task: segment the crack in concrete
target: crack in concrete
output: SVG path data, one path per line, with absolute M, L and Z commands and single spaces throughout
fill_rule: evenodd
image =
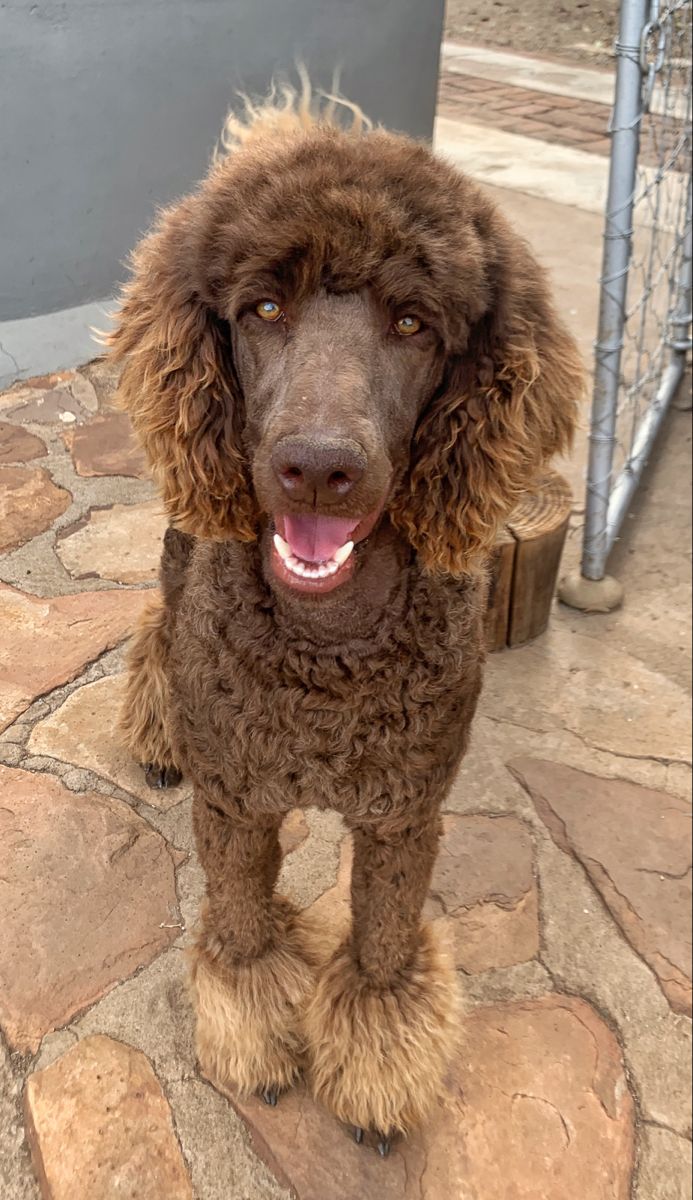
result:
M 682 1142 L 687 1143 L 691 1140 L 689 1136 L 685 1136 L 665 1123 L 650 1119 L 641 1121 L 642 1127 L 660 1130 L 668 1133 L 680 1140 Z
M 108 856 L 109 863 L 113 866 L 117 861 L 131 850 L 142 835 L 143 830 L 134 830 L 127 839 Z
M 488 720 L 495 724 L 505 725 L 544 736 L 557 733 L 563 733 L 576 738 L 588 749 L 606 754 L 609 758 L 633 761 L 652 762 L 666 767 L 676 765 L 693 768 L 693 759 L 643 754 L 629 754 L 589 740 L 587 736 L 575 729 L 561 722 L 551 729 L 539 728 L 503 717 L 495 716 L 487 712 L 480 711 L 479 716 Z
M 425 1145 L 422 1145 L 422 1151 L 424 1160 L 422 1169 L 417 1179 L 413 1181 L 413 1177 L 410 1171 L 406 1154 L 401 1154 L 401 1159 L 404 1169 L 404 1196 L 408 1197 L 410 1193 L 410 1182 L 415 1182 L 418 1190 L 419 1200 L 425 1200 L 424 1179 L 429 1165 Z
M 630 937 L 624 928 L 616 904 L 612 907 L 602 893 L 597 881 L 600 871 L 606 877 L 615 894 L 636 923 L 638 929 L 642 929 L 646 924 L 628 897 L 618 888 L 606 866 L 600 862 L 586 855 L 582 859 L 572 842 L 570 844 L 576 859 L 583 864 L 588 878 L 601 896 L 602 900 L 625 940 L 640 960 L 650 968 L 670 1008 L 675 1011 L 671 999 L 666 993 L 662 985 L 664 981 L 670 982 L 666 977 L 662 977 L 649 958 L 655 958 L 665 963 L 681 978 L 685 973 L 657 946 L 643 950 L 636 943 L 635 936 Z M 591 866 L 594 876 L 590 870 Z
M 587 1025 L 578 1012 L 574 1009 L 570 1008 L 570 1012 L 589 1036 L 594 1046 L 595 1060 L 592 1076 L 592 1089 L 603 1111 L 609 1120 L 615 1120 L 617 1117 L 616 1111 L 610 1112 L 607 1108 L 596 1082 L 598 1077 L 600 1061 L 600 1052 L 598 1040 L 593 1030 Z
M 669 872 L 662 869 L 643 867 L 635 867 L 636 873 L 641 873 L 655 875 L 662 879 L 666 879 L 674 881 L 683 881 L 693 870 L 693 866 L 690 864 L 680 873 Z
M 22 373 L 18 362 L 12 353 L 0 342 L 0 353 L 4 354 L 11 362 L 18 376 Z

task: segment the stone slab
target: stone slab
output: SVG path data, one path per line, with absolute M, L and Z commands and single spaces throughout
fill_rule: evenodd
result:
M 29 400 L 33 400 L 50 390 L 57 389 L 68 384 L 72 374 L 68 371 L 55 371 L 48 374 L 37 374 L 29 378 L 23 378 L 14 382 L 14 386 L 0 382 L 0 388 L 8 388 L 0 392 L 0 410 L 12 410 Z
M 515 817 L 457 816 L 444 817 L 444 833 L 431 884 L 430 896 L 425 915 L 435 918 L 442 907 L 457 966 L 472 974 L 531 960 L 539 950 L 538 896 L 534 877 L 532 838 L 527 826 Z
M 639 1167 L 634 1200 L 693 1200 L 693 1158 L 690 1140 L 680 1137 L 668 1130 L 646 1124 L 641 1131 L 639 1154 Z
M 82 1040 L 54 1064 L 28 1077 L 25 1097 L 26 1122 L 35 1167 L 45 1200 L 193 1200 L 191 1183 L 174 1130 L 170 1108 L 151 1065 L 142 1052 L 105 1036 L 96 1035 Z
M 35 725 L 28 740 L 28 750 L 32 755 L 46 756 L 92 771 L 139 799 L 156 808 L 167 809 L 177 804 L 190 793 L 190 785 L 183 784 L 176 788 L 160 790 L 150 788 L 146 783 L 141 765 L 135 762 L 119 739 L 118 724 L 124 689 L 124 675 L 104 677 L 73 691 L 58 709 Z
M 93 477 L 115 475 L 135 477 L 141 479 L 149 477 L 144 453 L 136 443 L 128 413 L 112 411 L 98 416 L 64 433 L 63 438 L 71 453 L 76 473 L 83 477 Z
M 302 1086 L 284 1096 L 275 1110 L 254 1099 L 232 1101 L 250 1128 L 254 1146 L 285 1186 L 291 1186 L 300 1200 L 358 1200 L 377 1196 L 379 1200 L 540 1200 L 629 1200 L 634 1158 L 634 1110 L 618 1045 L 612 1033 L 591 1007 L 579 999 L 551 995 L 536 1000 L 477 1009 L 466 1017 L 466 1046 L 450 1074 L 446 1094 L 424 1129 L 394 1146 L 389 1159 L 383 1162 L 371 1146 L 358 1147 L 323 1108 L 315 1104 Z
M 99 406 L 99 400 L 95 387 L 89 378 L 85 374 L 75 371 L 69 374 L 68 384 L 71 394 L 86 411 L 90 413 L 97 413 Z
M 0 553 L 16 548 L 50 527 L 54 519 L 62 514 L 70 505 L 72 498 L 69 492 L 55 485 L 46 470 L 39 467 L 13 466 L 1 466 L 0 471 Z
M 692 898 L 691 807 L 682 799 L 623 780 L 602 778 L 553 762 L 527 758 L 511 760 L 509 766 L 528 792 L 557 845 L 578 858 L 629 942 L 653 969 L 674 1011 L 691 1015 L 691 980 Z
M 0 464 L 15 463 L 21 463 L 45 456 L 47 452 L 46 445 L 42 440 L 21 427 L 4 421 L 0 421 Z
M 116 504 L 108 508 L 90 510 L 87 519 L 76 528 L 59 537 L 56 548 L 59 558 L 73 578 L 86 578 L 95 576 L 118 583 L 129 584 L 153 581 L 157 576 L 164 534 L 168 523 L 158 499 L 138 504 Z
M 491 657 L 486 667 L 481 712 L 492 720 L 518 725 L 536 733 L 572 732 L 594 749 L 618 755 L 679 760 L 690 756 L 691 735 L 690 698 L 686 689 L 646 665 L 634 655 L 618 649 L 608 637 L 597 639 L 582 632 L 586 619 L 573 615 L 573 622 L 581 627 L 577 633 L 554 620 L 545 635 L 532 644 L 515 648 L 511 654 Z
M 4 729 L 39 696 L 73 679 L 91 661 L 120 642 L 134 624 L 146 599 L 146 593 L 109 590 L 43 598 L 32 596 L 0 583 L 0 730 Z
M 162 837 L 124 803 L 92 793 L 72 793 L 53 777 L 0 766 L 0 840 L 3 846 L 3 866 L 0 881 L 0 910 L 3 915 L 3 953 L 0 963 L 0 1023 L 12 1048 L 35 1053 L 43 1036 L 97 1000 L 115 984 L 155 958 L 179 934 L 174 866 L 181 856 L 170 851 Z
M 66 384 L 61 383 L 46 390 L 32 387 L 17 393 L 18 399 L 17 404 L 7 408 L 11 415 L 22 423 L 26 422 L 44 424 L 60 427 L 71 425 L 84 418 L 86 414 L 79 401 Z

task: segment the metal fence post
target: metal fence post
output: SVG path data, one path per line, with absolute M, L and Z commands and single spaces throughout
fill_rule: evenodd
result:
M 669 405 L 683 376 L 690 339 L 691 210 L 690 203 L 691 111 L 690 0 L 621 0 L 609 181 L 604 239 L 581 570 L 563 580 L 558 593 L 563 602 L 584 610 L 607 611 L 620 603 L 623 593 L 620 584 L 605 573 L 607 561 Z M 615 470 L 616 448 L 621 466 Z

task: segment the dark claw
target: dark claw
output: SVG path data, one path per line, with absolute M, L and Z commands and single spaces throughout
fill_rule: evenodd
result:
M 277 1088 L 270 1087 L 262 1091 L 261 1096 L 266 1105 L 272 1107 L 276 1107 L 277 1105 L 279 1093 Z
M 378 1154 L 383 1158 L 387 1158 L 391 1150 L 391 1137 L 377 1130 L 372 1132 L 376 1143 Z M 365 1141 L 366 1133 L 363 1127 L 352 1126 L 352 1135 L 354 1140 L 357 1145 L 363 1145 Z
M 143 764 L 146 784 L 151 788 L 158 790 L 164 790 L 170 788 L 174 788 L 179 785 L 182 779 L 182 774 L 177 768 L 173 767 L 162 766 L 152 763 Z

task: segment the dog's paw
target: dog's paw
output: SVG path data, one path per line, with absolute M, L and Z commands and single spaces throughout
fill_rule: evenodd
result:
M 303 1020 L 310 1057 L 310 1077 L 313 1093 L 340 1121 L 354 1129 L 358 1142 L 374 1143 L 381 1156 L 386 1157 L 394 1133 L 404 1134 L 423 1121 L 443 1090 L 443 1079 L 459 1044 L 460 1014 L 456 972 L 430 926 L 423 926 L 410 967 L 399 973 L 387 989 L 373 983 L 361 970 L 350 943 L 345 942 L 322 971 Z
M 389 1156 L 392 1147 L 393 1141 L 401 1139 L 397 1131 L 388 1133 L 376 1130 L 371 1131 L 373 1143 L 380 1157 L 385 1158 Z M 365 1129 L 359 1126 L 354 1126 L 352 1129 L 352 1136 L 357 1145 L 368 1146 L 370 1142 Z
M 274 1107 L 283 1093 L 295 1083 L 304 1068 L 305 1048 L 301 1025 L 301 1015 L 313 990 L 317 966 L 306 921 L 287 901 L 275 896 L 274 907 L 275 932 L 272 946 L 259 958 L 236 961 L 226 959 L 222 942 L 203 924 L 197 944 L 192 950 L 191 988 L 196 1015 L 196 1048 L 199 1065 L 205 1077 L 223 1092 L 231 1090 L 246 1095 L 257 1094 L 267 1105 Z
M 182 774 L 176 767 L 161 765 L 154 763 L 144 763 L 143 768 L 146 782 L 149 787 L 156 790 L 161 790 L 178 787 L 182 780 Z

